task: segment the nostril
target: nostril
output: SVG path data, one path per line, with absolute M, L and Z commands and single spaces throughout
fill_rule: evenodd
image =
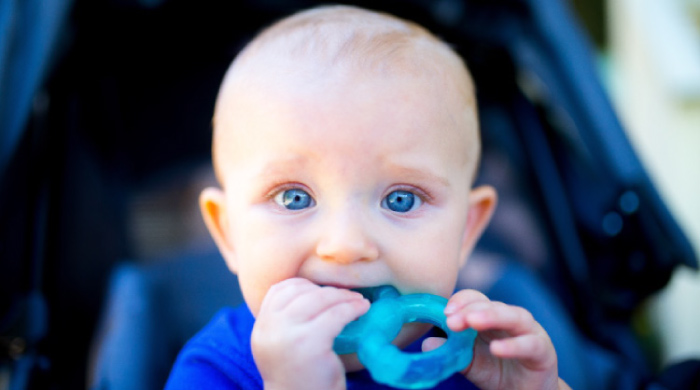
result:
M 332 261 L 345 264 L 356 262 L 364 262 L 376 260 L 378 256 L 378 251 L 376 247 L 366 242 L 358 241 L 325 241 L 319 243 L 316 248 L 316 253 L 321 260 L 328 261 Z
M 315 250 L 318 257 L 323 260 L 346 264 L 356 262 L 372 261 L 378 258 L 379 254 L 379 249 L 370 230 L 362 220 L 365 218 L 349 210 L 341 215 L 329 214 L 328 220 L 323 220 L 319 225 L 320 230 L 318 234 Z

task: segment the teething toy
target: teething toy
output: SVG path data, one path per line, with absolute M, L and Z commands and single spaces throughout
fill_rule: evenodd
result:
M 458 371 L 467 367 L 471 362 L 476 331 L 471 328 L 461 332 L 453 332 L 446 325 L 446 317 L 443 312 L 447 302 L 445 298 L 430 294 L 412 294 L 401 296 L 395 288 L 390 286 L 381 286 L 376 288 L 356 289 L 373 303 L 368 312 L 357 320 L 348 324 L 334 341 L 334 351 L 339 354 L 358 352 L 358 357 L 375 381 L 392 386 L 407 389 L 415 389 L 431 387 Z M 447 335 L 447 341 L 437 349 L 422 353 L 409 353 L 401 351 L 391 343 L 401 329 L 402 325 L 411 322 L 419 322 L 432 324 L 442 329 Z

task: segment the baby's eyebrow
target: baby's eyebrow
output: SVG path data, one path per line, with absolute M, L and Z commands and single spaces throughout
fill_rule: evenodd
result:
M 451 186 L 450 182 L 446 178 L 427 169 L 410 167 L 389 163 L 388 168 L 392 173 L 408 181 L 425 182 L 429 183 L 433 185 L 438 185 L 444 187 L 449 187 Z
M 286 173 L 290 171 L 304 168 L 306 165 L 305 163 L 306 159 L 301 156 L 293 156 L 289 157 L 280 157 L 268 162 L 264 165 L 260 171 L 260 175 L 264 177 L 269 176 L 275 176 Z

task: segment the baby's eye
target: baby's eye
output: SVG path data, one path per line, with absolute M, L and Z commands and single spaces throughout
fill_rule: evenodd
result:
M 392 192 L 382 200 L 381 207 L 388 209 L 395 212 L 405 213 L 418 207 L 422 204 L 422 200 L 412 192 L 401 190 L 397 190 Z
M 274 197 L 274 200 L 277 204 L 286 208 L 290 210 L 299 210 L 304 209 L 310 207 L 314 205 L 314 201 L 312 197 L 305 191 L 300 189 L 289 189 L 278 192 Z

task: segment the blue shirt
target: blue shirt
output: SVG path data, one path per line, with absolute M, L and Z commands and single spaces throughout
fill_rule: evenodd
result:
M 165 390 L 194 389 L 263 389 L 262 379 L 253 359 L 250 343 L 250 338 L 255 320 L 246 305 L 242 305 L 236 308 L 228 308 L 220 310 L 206 327 L 197 334 L 183 347 L 172 369 Z M 346 374 L 347 389 L 394 389 L 374 382 L 366 370 Z M 460 374 L 455 374 L 438 385 L 435 389 L 447 390 L 452 389 L 477 389 Z M 408 351 L 419 352 L 422 340 L 418 340 L 408 347 Z

